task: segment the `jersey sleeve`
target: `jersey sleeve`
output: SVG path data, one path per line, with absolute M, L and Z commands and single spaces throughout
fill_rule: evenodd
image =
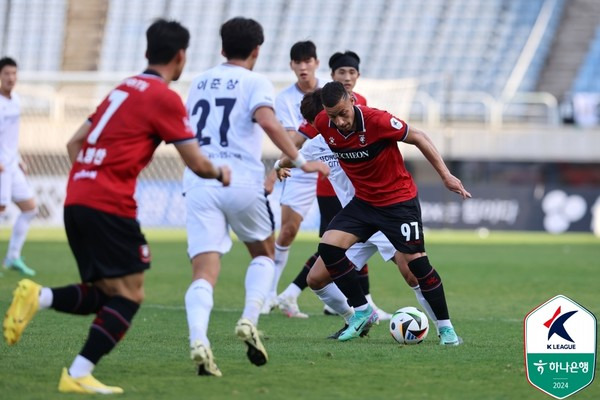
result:
M 274 89 L 272 84 L 266 77 L 257 74 L 253 87 L 253 89 L 250 94 L 248 105 L 251 112 L 250 115 L 254 115 L 256 110 L 261 107 L 267 107 L 274 108 Z
M 179 96 L 170 89 L 158 97 L 157 107 L 154 111 L 154 127 L 159 137 L 167 143 L 170 143 L 194 139 L 194 134 L 190 126 L 186 110 Z
M 304 142 L 303 146 L 300 148 L 299 152 L 303 155 L 306 160 L 310 161 L 317 160 L 318 158 L 316 154 L 316 152 L 318 148 L 319 142 L 315 139 L 317 138 L 313 138 Z
M 286 92 L 281 92 L 277 97 L 275 103 L 275 112 L 277 117 L 286 130 L 292 130 L 296 131 L 298 128 L 297 119 L 294 114 L 298 112 L 294 108 L 295 106 L 291 100 L 290 96 L 286 96 Z
M 385 111 L 380 111 L 376 118 L 379 136 L 384 139 L 390 139 L 396 141 L 404 141 L 409 133 L 408 124 L 404 121 L 400 119 Z
M 315 118 L 314 124 L 315 128 L 316 131 L 322 134 L 326 131 L 327 127 L 328 127 L 329 119 L 325 111 L 323 109 Z
M 308 139 L 312 139 L 320 133 L 314 128 L 314 126 L 310 124 L 306 121 L 303 121 L 299 128 L 298 127 L 297 131 Z

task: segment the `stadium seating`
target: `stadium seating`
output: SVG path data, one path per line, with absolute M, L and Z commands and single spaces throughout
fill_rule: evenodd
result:
M 266 38 L 256 67 L 257 71 L 292 80 L 293 76 L 289 70 L 289 48 L 298 40 L 314 40 L 322 63 L 317 74 L 326 78 L 329 74 L 327 60 L 332 53 L 349 49 L 356 51 L 361 57 L 361 73 L 364 78 L 379 79 L 417 78 L 419 96 L 438 102 L 443 114 L 458 118 L 473 113 L 479 118 L 490 109 L 485 102 L 500 97 L 542 10 L 548 5 L 553 5 L 551 17 L 541 41 L 517 89 L 522 92 L 535 91 L 567 0 L 371 0 L 367 3 L 356 0 L 108 0 L 108 10 L 97 69 L 104 73 L 129 74 L 144 68 L 145 29 L 153 19 L 162 16 L 179 20 L 191 30 L 192 39 L 188 54 L 187 76 L 192 76 L 222 61 L 220 53 L 219 26 L 224 20 L 236 16 L 255 17 L 263 26 Z M 60 71 L 69 0 L 24 0 L 0 3 L 0 12 L 9 17 L 0 19 L 0 53 L 16 57 L 23 71 Z M 598 91 L 599 40 L 596 34 L 596 39 L 573 87 L 576 92 L 584 88 Z M 444 108 L 449 96 L 452 96 L 452 105 Z
M 367 9 L 364 2 L 357 0 L 226 0 L 128 0 L 110 0 L 99 66 L 101 72 L 132 72 L 144 67 L 144 30 L 153 18 L 160 16 L 179 19 L 190 29 L 192 36 L 187 72 L 195 74 L 221 61 L 218 29 L 223 20 L 240 15 L 255 18 L 263 24 L 266 38 L 256 70 L 270 73 L 289 73 L 289 48 L 296 41 L 309 39 L 316 42 L 321 61 L 320 76 L 328 76 L 327 60 L 332 52 L 352 49 L 362 57 L 362 76 L 379 79 L 420 78 L 425 86 L 420 88 L 436 98 L 443 88 L 459 91 L 481 91 L 496 97 L 500 94 L 524 46 L 545 2 L 541 0 L 370 0 Z M 30 0 L 7 3 L 0 1 L 0 13 L 10 12 L 9 18 L 0 20 L 0 43 L 6 43 L 2 52 L 17 57 L 24 70 L 60 70 L 67 0 Z M 565 0 L 557 0 L 546 34 L 520 86 L 520 90 L 529 91 L 534 89 L 561 15 Z M 593 81 L 592 66 L 596 64 L 592 53 L 582 70 L 578 82 Z
M 16 59 L 22 70 L 37 71 L 56 71 L 61 69 L 65 21 L 67 9 L 67 0 L 32 0 L 24 1 L 0 2 L 0 15 L 4 16 L 0 19 L 0 43 L 4 43 L 4 47 L 0 49 L 1 54 L 10 56 Z
M 596 31 L 595 36 L 591 44 L 584 61 L 579 70 L 573 85 L 572 91 L 575 93 L 580 92 L 591 92 L 600 93 L 600 25 Z

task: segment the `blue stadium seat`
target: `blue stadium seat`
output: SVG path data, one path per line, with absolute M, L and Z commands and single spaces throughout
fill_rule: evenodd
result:
M 59 71 L 62 66 L 62 55 L 64 39 L 64 29 L 68 3 L 67 0 L 34 0 L 30 1 L 14 1 L 9 3 L 5 1 L 0 1 L 0 13 L 3 17 L 0 23 L 0 54 L 8 55 L 16 59 L 21 70 L 28 71 Z
M 572 92 L 600 92 L 600 25 L 596 30 L 594 38 L 590 44 L 589 49 L 572 85 Z

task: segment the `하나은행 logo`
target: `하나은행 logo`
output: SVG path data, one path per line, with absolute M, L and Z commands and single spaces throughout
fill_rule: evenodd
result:
M 524 341 L 525 363 L 527 378 L 531 385 L 551 396 L 560 399 L 565 398 L 583 389 L 593 381 L 595 371 L 596 355 L 596 318 L 592 313 L 574 301 L 562 295 L 558 295 L 533 310 L 524 318 Z

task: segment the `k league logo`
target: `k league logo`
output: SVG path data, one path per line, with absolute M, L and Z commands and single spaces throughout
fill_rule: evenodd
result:
M 577 310 L 568 312 L 560 316 L 561 310 L 561 306 L 559 306 L 552 317 L 552 318 L 545 322 L 544 325 L 549 329 L 548 336 L 548 340 L 550 340 L 554 334 L 555 334 L 568 341 L 574 343 L 574 341 L 570 336 L 566 330 L 564 325 L 567 320 L 577 312 Z M 549 350 L 551 345 L 547 345 Z M 573 350 L 575 347 L 575 343 L 573 345 Z
M 564 296 L 558 295 L 530 312 L 525 318 L 525 363 L 528 381 L 535 387 L 549 395 L 558 399 L 563 399 L 583 389 L 593 381 L 595 371 L 596 355 L 596 319 L 593 314 L 574 301 Z

